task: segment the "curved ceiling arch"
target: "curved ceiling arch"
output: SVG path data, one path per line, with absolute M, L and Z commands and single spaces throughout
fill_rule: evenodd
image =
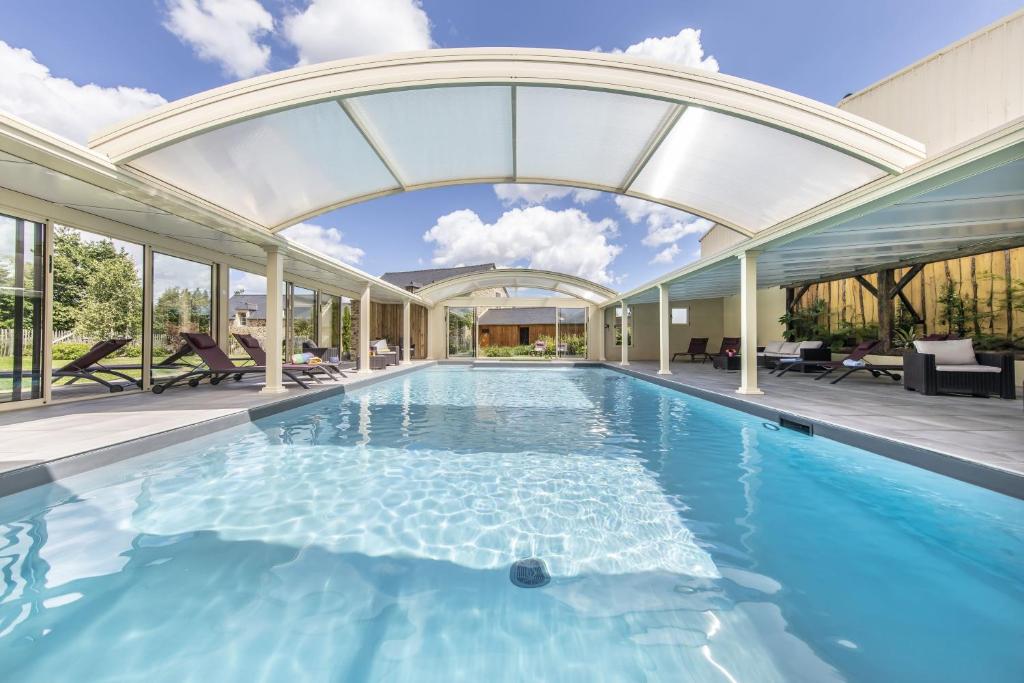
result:
M 399 192 L 465 183 L 547 183 L 601 190 L 646 199 L 710 219 L 749 236 L 801 212 L 924 159 L 923 145 L 871 122 L 792 93 L 721 74 L 609 54 L 558 50 L 473 48 L 374 56 L 301 67 L 232 84 L 171 103 L 94 136 L 89 145 L 117 162 L 275 231 L 339 207 Z
M 614 290 L 581 277 L 558 272 L 526 268 L 500 268 L 492 270 L 479 271 L 451 277 L 433 283 L 419 290 L 417 294 L 432 305 L 479 290 L 506 287 L 538 289 L 556 292 L 595 304 L 601 304 L 619 295 Z

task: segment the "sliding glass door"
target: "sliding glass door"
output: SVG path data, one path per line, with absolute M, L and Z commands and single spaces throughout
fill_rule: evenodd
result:
M 0 403 L 42 399 L 42 367 L 44 286 L 43 243 L 44 228 L 42 224 L 0 214 Z
M 171 357 L 179 351 L 183 344 L 182 332 L 198 332 L 212 334 L 212 313 L 213 269 L 211 265 L 159 253 L 153 253 L 153 287 L 152 360 L 154 381 L 180 372 L 180 368 L 174 366 Z
M 448 307 L 447 311 L 448 333 L 448 357 L 474 357 L 476 353 L 476 307 Z

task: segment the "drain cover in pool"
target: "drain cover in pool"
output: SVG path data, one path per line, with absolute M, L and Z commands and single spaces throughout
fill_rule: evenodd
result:
M 513 584 L 519 587 L 529 588 L 545 586 L 550 580 L 550 575 L 543 560 L 536 558 L 529 558 L 514 562 L 510 570 L 510 578 Z

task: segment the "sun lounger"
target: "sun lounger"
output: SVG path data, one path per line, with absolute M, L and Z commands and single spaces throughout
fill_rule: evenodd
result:
M 101 374 L 124 380 L 141 387 L 141 380 L 133 377 L 121 371 L 124 367 L 104 365 L 100 361 L 112 355 L 132 341 L 130 338 L 104 340 L 96 343 L 85 353 L 60 368 L 53 370 L 52 374 L 53 378 L 72 378 L 64 386 L 72 384 L 79 380 L 86 380 L 95 382 L 105 387 L 112 393 L 123 391 L 124 385 L 114 384 L 100 376 Z
M 670 361 L 675 361 L 678 356 L 690 356 L 690 362 L 695 362 L 697 356 L 702 356 L 706 357 L 701 361 L 706 360 L 707 350 L 708 338 L 691 338 L 688 347 L 686 351 L 674 353 Z
M 266 366 L 266 353 L 256 338 L 249 334 L 233 333 L 235 338 L 257 366 Z M 332 371 L 327 363 L 309 364 L 284 363 L 283 368 L 293 372 L 300 372 L 318 382 L 320 381 L 316 374 L 322 374 L 333 380 Z M 338 369 L 339 376 L 342 373 Z
M 702 363 L 708 360 L 714 360 L 715 357 L 721 357 L 729 355 L 730 350 L 734 356 L 739 353 L 741 341 L 741 337 L 724 337 L 721 343 L 719 351 L 715 354 L 705 353 L 703 355 Z
M 883 365 L 869 363 L 863 359 L 880 344 L 880 339 L 862 341 L 846 358 L 837 361 L 827 360 L 802 360 L 790 363 L 785 363 L 783 368 L 777 373 L 779 377 L 792 370 L 801 368 L 808 365 L 816 366 L 824 370 L 814 378 L 818 380 L 827 377 L 837 370 L 843 370 L 842 374 L 830 382 L 836 384 L 855 372 L 864 371 L 871 373 L 875 377 L 886 376 L 895 381 L 900 381 L 901 377 L 902 365 L 891 364 Z
M 224 379 L 234 376 L 236 380 L 247 374 L 266 374 L 266 368 L 258 365 L 237 366 L 218 346 L 216 340 L 204 333 L 181 333 L 185 340 L 204 364 L 163 383 L 155 384 L 151 390 L 158 395 L 168 388 L 186 380 L 190 386 L 196 386 L 200 380 L 209 377 L 211 386 L 218 384 Z M 309 388 L 295 373 L 284 367 L 282 373 L 303 388 Z

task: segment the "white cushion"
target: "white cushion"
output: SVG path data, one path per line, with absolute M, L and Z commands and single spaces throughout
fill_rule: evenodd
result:
M 784 342 L 778 352 L 787 355 L 798 355 L 800 347 L 800 342 Z
M 387 344 L 386 340 L 381 339 L 373 343 L 374 348 L 377 353 L 385 353 L 389 352 L 389 348 Z
M 799 349 L 818 349 L 822 347 L 824 341 L 818 340 L 807 340 L 799 343 Z
M 766 344 L 764 348 L 764 352 L 769 354 L 779 352 L 781 348 L 784 343 L 783 341 L 771 341 Z
M 935 341 L 913 341 L 914 345 L 918 353 L 934 355 L 936 365 L 976 365 L 977 361 L 973 347 L 972 339 L 959 339 L 957 340 Z
M 988 373 L 1001 373 L 1001 367 L 977 364 L 972 365 L 962 364 L 960 365 L 937 365 L 935 369 L 939 372 L 965 372 Z

